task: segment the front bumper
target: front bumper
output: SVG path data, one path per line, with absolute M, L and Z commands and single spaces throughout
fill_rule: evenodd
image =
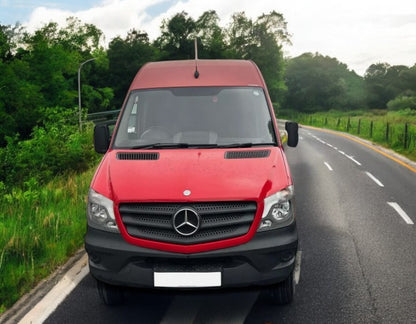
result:
M 85 247 L 89 257 L 89 264 L 90 272 L 96 279 L 113 285 L 150 288 L 154 288 L 154 272 L 212 272 L 217 271 L 221 272 L 221 287 L 240 287 L 258 285 L 267 285 L 277 283 L 286 279 L 294 269 L 298 240 L 296 223 L 284 228 L 258 233 L 247 243 L 232 247 L 199 253 L 187 254 L 168 252 L 150 249 L 132 245 L 126 242 L 120 234 L 108 233 L 88 227 L 87 233 L 85 237 Z

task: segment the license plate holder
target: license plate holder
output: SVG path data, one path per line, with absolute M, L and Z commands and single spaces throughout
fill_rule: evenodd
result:
M 158 272 L 154 271 L 154 287 L 179 288 L 192 288 L 215 287 L 221 287 L 221 272 Z

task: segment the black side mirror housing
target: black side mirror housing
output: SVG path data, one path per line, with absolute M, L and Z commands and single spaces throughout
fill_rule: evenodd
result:
M 285 129 L 287 132 L 288 136 L 287 145 L 290 147 L 296 147 L 298 143 L 299 136 L 298 135 L 298 123 L 290 121 L 287 121 L 285 124 Z
M 105 154 L 107 151 L 109 147 L 111 138 L 110 136 L 110 132 L 109 127 L 107 124 L 99 124 L 94 127 L 94 147 L 96 152 L 101 154 Z

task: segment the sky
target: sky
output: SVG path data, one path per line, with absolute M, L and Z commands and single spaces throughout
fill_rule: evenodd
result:
M 0 25 L 13 25 L 17 22 L 26 27 L 28 31 L 33 31 L 52 21 L 63 23 L 68 16 L 75 16 L 85 23 L 92 23 L 103 31 L 107 43 L 117 36 L 124 37 L 130 29 L 134 28 L 148 33 L 151 41 L 159 36 L 161 23 L 164 18 L 168 19 L 183 10 L 196 20 L 206 10 L 215 10 L 220 18 L 220 25 L 225 28 L 230 22 L 230 18 L 233 13 L 244 11 L 246 15 L 254 20 L 263 13 L 268 13 L 273 10 L 282 13 L 288 24 L 292 45 L 284 45 L 285 57 L 295 57 L 306 52 L 317 53 L 336 58 L 362 76 L 371 64 L 385 62 L 391 65 L 400 65 L 413 66 L 416 62 L 416 4 L 414 0 L 265 0 L 146 0 L 0 0 Z

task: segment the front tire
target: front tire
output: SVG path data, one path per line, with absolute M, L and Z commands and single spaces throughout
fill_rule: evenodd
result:
M 289 304 L 293 301 L 294 297 L 295 284 L 293 278 L 293 273 L 292 271 L 288 278 L 281 282 L 270 287 L 268 292 L 268 296 L 271 302 L 281 305 Z
M 100 297 L 103 303 L 110 306 L 120 305 L 123 304 L 124 300 L 124 293 L 122 288 L 120 287 L 114 286 L 97 280 L 97 289 Z

